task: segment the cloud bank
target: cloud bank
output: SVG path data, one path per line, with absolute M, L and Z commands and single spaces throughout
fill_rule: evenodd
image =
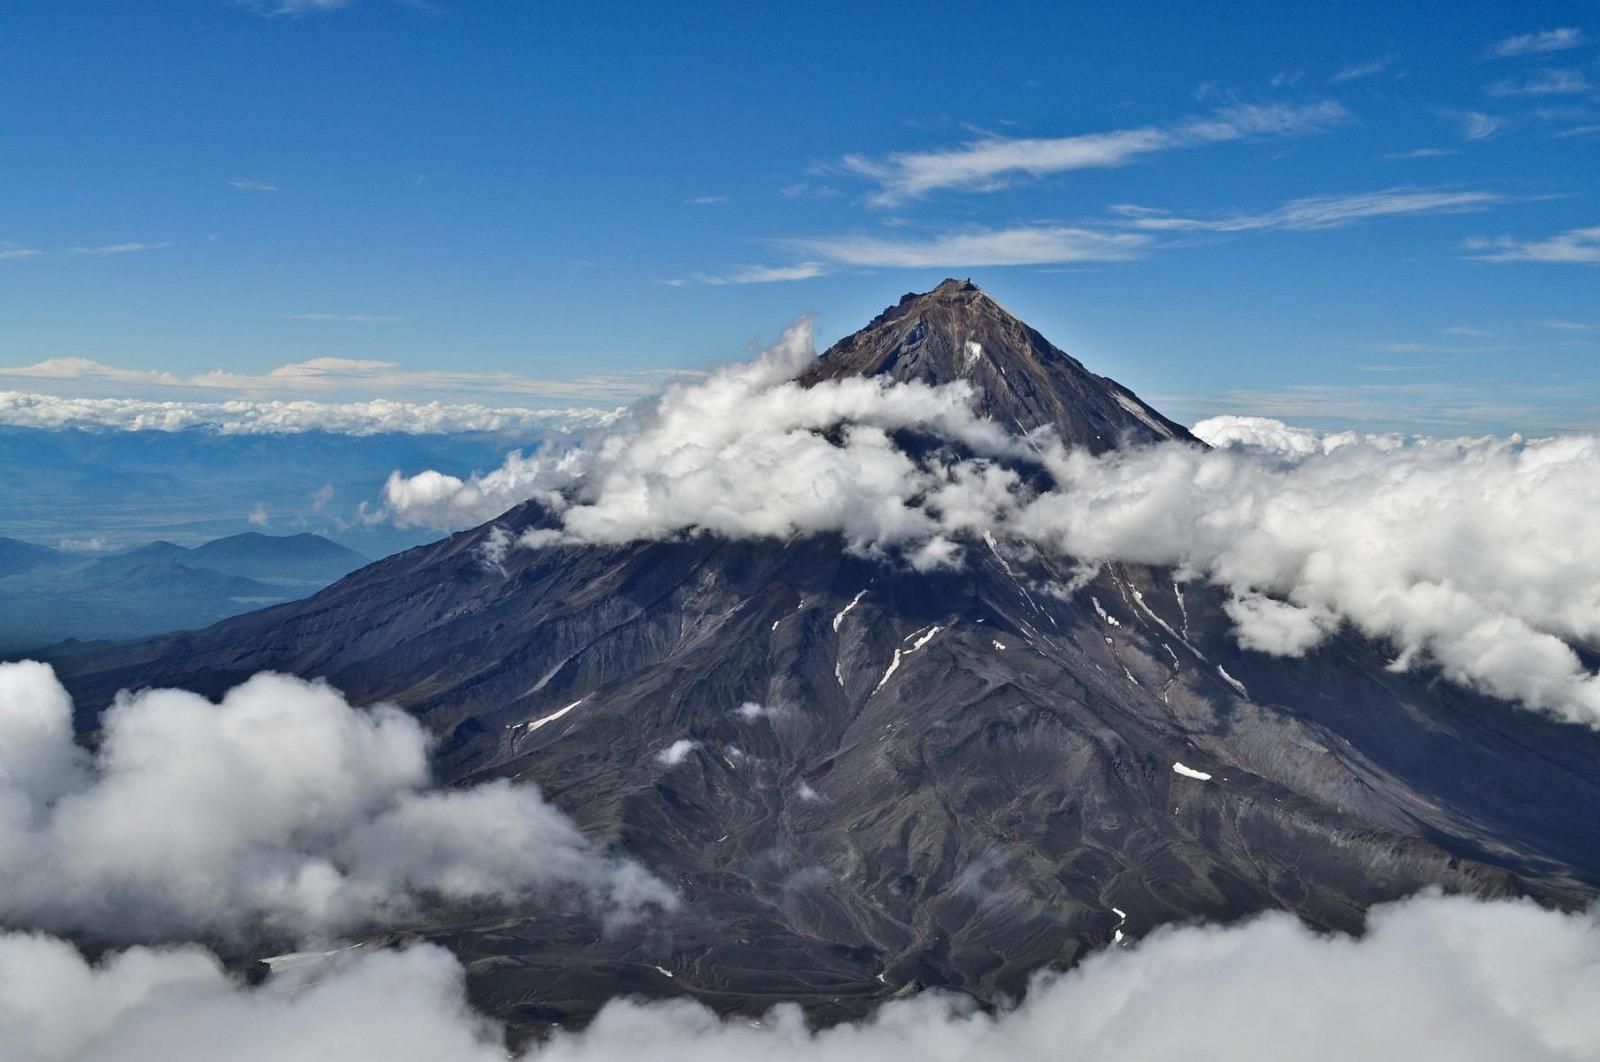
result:
M 428 738 L 417 722 L 394 707 L 353 708 L 327 685 L 263 673 L 234 688 L 218 704 L 182 690 L 150 690 L 122 696 L 103 718 L 100 745 L 92 756 L 73 742 L 70 699 L 47 665 L 27 662 L 0 665 L 0 924 L 130 941 L 314 937 L 408 919 L 423 899 L 466 904 L 500 903 L 532 896 L 580 896 L 606 914 L 625 916 L 647 905 L 672 906 L 673 893 L 637 865 L 604 853 L 531 786 L 495 783 L 457 790 L 429 790 Z
M 657 402 L 625 417 L 592 445 L 510 459 L 492 474 L 464 481 L 435 472 L 389 478 L 384 509 L 396 521 L 455 528 L 482 522 L 531 497 L 557 515 L 558 526 L 524 533 L 520 545 L 609 544 L 703 533 L 762 539 L 833 531 L 863 555 L 900 556 L 920 570 L 959 565 L 971 540 L 987 531 L 1091 566 L 1118 561 L 1164 566 L 1227 589 L 1242 646 L 1283 656 L 1308 653 L 1344 623 L 1394 646 L 1396 669 L 1430 663 L 1456 682 L 1566 719 L 1600 726 L 1600 679 L 1585 669 L 1572 645 L 1600 641 L 1600 540 L 1576 533 L 1600 507 L 1600 439 L 1590 436 L 1445 441 L 1379 436 L 1314 437 L 1276 422 L 1228 418 L 1199 426 L 1224 448 L 1207 450 L 1181 445 L 1124 448 L 1098 457 L 1066 450 L 1043 432 L 1024 440 L 973 414 L 966 383 L 935 387 L 856 377 L 802 389 L 790 379 L 812 355 L 808 326 L 802 321 L 760 360 L 668 389 Z M 899 446 L 895 433 L 909 430 L 950 444 L 914 455 Z
M 579 430 L 602 426 L 618 416 L 617 410 L 577 408 L 539 410 L 513 407 L 493 407 L 474 403 L 408 402 L 385 399 L 343 403 L 318 402 L 309 400 L 200 402 L 147 400 L 130 398 L 78 398 L 0 390 L 0 425 L 33 428 L 171 432 L 200 429 L 231 435 L 298 434 L 315 431 L 362 436 L 391 433 L 411 434 L 512 433 L 559 430 Z
M 55 393 L 77 393 L 87 387 L 99 389 L 98 398 L 114 387 L 128 398 L 163 399 L 209 396 L 212 401 L 227 397 L 257 401 L 286 396 L 317 396 L 326 401 L 375 394 L 384 397 L 407 394 L 516 397 L 531 401 L 615 401 L 654 394 L 663 378 L 698 374 L 679 370 L 649 370 L 557 380 L 522 376 L 513 373 L 407 369 L 388 360 L 322 357 L 281 365 L 260 374 L 215 370 L 182 376 L 164 370 L 123 368 L 82 357 L 60 357 L 20 366 L 0 366 L 0 379 L 31 381 L 30 387 Z M 303 319 L 379 322 L 385 319 L 372 315 L 306 314 Z
M 1108 948 L 1066 974 L 1042 973 L 1018 1007 L 985 1014 L 960 997 L 935 992 L 884 1004 L 868 1019 L 812 1031 L 792 1003 L 777 1007 L 759 1022 L 718 1016 L 695 1002 L 612 1001 L 582 1032 L 563 1032 L 517 1056 L 522 1062 L 618 1062 L 645 1057 L 673 1062 L 878 1062 L 884 1059 L 1162 1062 L 1181 1057 L 1224 1057 L 1245 1062 L 1371 1058 L 1574 1060 L 1600 1056 L 1600 928 L 1591 915 L 1556 913 L 1528 904 L 1426 896 L 1373 910 L 1363 938 L 1317 935 L 1282 913 L 1235 926 L 1164 928 L 1130 948 Z M 205 951 L 132 949 L 90 966 L 67 945 L 50 937 L 0 935 L 0 1052 L 15 1062 L 194 1062 L 365 1057 L 407 1062 L 487 1062 L 509 1058 L 500 1031 L 467 1004 L 460 965 L 446 952 L 430 946 L 334 956 L 310 969 L 277 974 L 259 989 L 240 987 Z

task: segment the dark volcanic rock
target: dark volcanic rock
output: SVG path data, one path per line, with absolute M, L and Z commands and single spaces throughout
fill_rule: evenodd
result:
M 423 930 L 464 957 L 477 1000 L 523 1029 L 587 1014 L 614 994 L 694 995 L 720 1010 L 760 1010 L 779 998 L 803 1000 L 823 1019 L 855 1013 L 909 985 L 951 986 L 990 1000 L 1022 991 L 1030 972 L 1167 923 L 1288 908 L 1319 927 L 1357 928 L 1367 906 L 1430 886 L 1577 906 L 1600 887 L 1600 735 L 1487 700 L 1419 672 L 1391 673 L 1382 647 L 1342 634 L 1301 660 L 1241 652 L 1213 589 L 1175 585 L 1169 572 L 1115 565 L 1073 590 L 1067 563 L 977 539 L 962 571 L 924 575 L 850 556 L 832 536 L 746 543 L 712 539 L 513 551 L 502 568 L 481 561 L 487 536 L 548 523 L 532 502 L 488 525 L 366 567 L 311 598 L 165 639 L 83 650 L 57 660 L 89 724 L 119 687 L 172 683 L 216 694 L 264 667 L 328 679 L 358 701 L 395 700 L 440 735 L 439 770 L 451 782 L 503 777 L 537 781 L 561 808 L 677 886 L 687 900 L 681 913 L 614 936 L 543 910 L 441 914 Z M 1091 446 L 1140 433 L 1115 384 L 1090 375 L 968 287 L 947 282 L 928 297 L 903 303 L 820 359 L 808 380 L 848 370 L 946 379 L 970 336 L 984 348 L 981 360 L 1033 385 L 990 400 L 992 413 L 1051 422 Z M 675 766 L 656 756 L 681 738 L 697 743 Z
M 1063 441 L 1099 453 L 1123 443 L 1177 439 L 1199 444 L 1183 426 L 1167 419 L 1115 381 L 1094 374 L 1004 309 L 993 298 L 968 281 L 946 280 L 926 294 L 908 294 L 861 330 L 832 346 L 799 378 L 804 383 L 862 375 L 882 375 L 903 382 L 949 383 L 964 379 L 979 391 L 975 409 L 1010 430 L 1027 431 L 1053 424 Z

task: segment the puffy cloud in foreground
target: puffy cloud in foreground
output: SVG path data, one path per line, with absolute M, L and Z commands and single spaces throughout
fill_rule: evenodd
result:
M 779 1006 L 757 1025 L 686 1002 L 612 1001 L 584 1031 L 563 1033 L 521 1055 L 523 1062 L 617 1062 L 641 1058 L 690 1062 L 866 1062 L 910 1057 L 943 1062 L 1058 1060 L 1139 1062 L 1199 1057 L 1265 1062 L 1395 1058 L 1473 1060 L 1571 1060 L 1600 1058 L 1600 928 L 1592 915 L 1556 913 L 1527 903 L 1426 896 L 1375 909 L 1363 938 L 1317 935 L 1282 913 L 1235 926 L 1161 929 L 1134 946 L 1100 952 L 1066 974 L 1042 974 L 1016 1008 L 986 1015 L 961 998 L 936 992 L 885 1004 L 866 1020 L 814 1032 L 792 1005 Z M 252 990 L 229 980 L 202 950 L 134 950 L 90 966 L 65 944 L 48 938 L 0 935 L 0 1054 L 17 1062 L 166 1062 L 370 1057 L 406 1062 L 475 1062 L 507 1058 L 498 1030 L 468 1008 L 460 966 L 447 952 L 431 947 L 334 956 L 325 967 L 276 976 Z
M 1093 565 L 1119 561 L 1167 566 L 1229 590 L 1229 611 L 1245 648 L 1283 655 L 1304 654 L 1345 622 L 1396 647 L 1396 668 L 1432 661 L 1452 680 L 1563 718 L 1600 726 L 1600 679 L 1585 669 L 1571 645 L 1600 640 L 1600 538 L 1582 533 L 1600 507 L 1600 438 L 1580 436 L 1442 441 L 1387 435 L 1322 435 L 1260 418 L 1218 417 L 1198 427 L 1219 449 L 1207 450 L 1176 443 L 1118 449 L 1099 456 L 1067 451 L 1045 433 L 1022 439 L 971 413 L 969 385 L 927 386 L 860 377 L 801 388 L 790 379 L 811 356 L 809 328 L 801 321 L 763 358 L 675 387 L 586 445 L 529 457 L 514 454 L 494 473 L 464 481 L 434 472 L 390 477 L 385 511 L 400 522 L 459 527 L 491 519 L 518 502 L 538 497 L 558 516 L 559 527 L 524 533 L 520 544 L 617 543 L 703 533 L 742 538 L 837 532 L 855 552 L 899 555 L 922 570 L 961 564 L 964 542 L 985 531 Z M 912 454 L 897 443 L 901 429 L 960 445 Z
M 466 789 L 429 790 L 426 733 L 395 707 L 351 708 L 332 687 L 265 672 L 232 689 L 218 704 L 177 689 L 123 694 L 103 718 L 102 741 L 93 757 L 73 743 L 70 700 L 47 665 L 27 662 L 0 665 L 0 923 L 128 941 L 317 936 L 408 918 L 422 899 L 491 904 L 532 896 L 580 897 L 608 916 L 624 917 L 649 904 L 672 906 L 675 895 L 638 865 L 605 853 L 532 786 L 494 783 Z

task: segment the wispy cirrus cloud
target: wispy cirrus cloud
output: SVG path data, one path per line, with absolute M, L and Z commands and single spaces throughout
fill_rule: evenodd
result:
M 1151 237 L 1138 233 L 1112 232 L 1090 228 L 1058 225 L 1025 225 L 998 229 L 978 228 L 924 237 L 897 238 L 866 235 L 845 235 L 797 239 L 786 242 L 805 252 L 837 264 L 862 267 L 914 268 L 1029 265 L 1125 261 L 1139 257 L 1152 243 Z
M 1424 147 L 1407 151 L 1386 153 L 1383 157 L 1389 160 L 1410 160 L 1441 157 L 1457 154 L 1457 152 L 1452 150 L 1430 147 Z
M 1499 263 L 1528 262 L 1572 264 L 1600 264 L 1600 226 L 1572 229 L 1544 239 L 1520 239 L 1509 236 L 1473 239 L 1466 242 L 1463 248 L 1472 253 L 1467 256 L 1480 261 Z
M 227 183 L 236 190 L 246 192 L 275 193 L 281 191 L 278 186 L 270 182 L 254 179 L 232 179 Z
M 1485 90 L 1490 96 L 1503 97 L 1517 97 L 1563 95 L 1580 95 L 1592 91 L 1592 85 L 1581 72 L 1570 69 L 1545 69 L 1523 78 L 1501 80 L 1488 85 Z
M 1302 197 L 1265 213 L 1237 214 L 1211 218 L 1182 217 L 1163 210 L 1128 204 L 1112 207 L 1128 227 L 1149 231 L 1177 231 L 1236 232 L 1281 229 L 1305 231 L 1338 228 L 1372 219 L 1434 213 L 1456 213 L 1479 210 L 1504 201 L 1505 197 L 1495 193 L 1421 188 L 1395 188 L 1353 195 Z
M 315 313 L 299 313 L 287 315 L 289 319 L 314 322 L 371 323 L 394 323 L 402 320 L 400 316 L 357 313 L 331 313 L 317 312 Z
M 734 285 L 772 283 L 810 279 L 824 275 L 830 271 L 828 266 L 819 262 L 802 262 L 797 264 L 785 266 L 747 266 L 722 274 L 696 274 L 694 279 L 701 283 L 711 285 Z
M 1564 27 L 1551 30 L 1535 32 L 1504 38 L 1490 46 L 1486 54 L 1492 58 L 1506 58 L 1563 51 L 1583 45 L 1586 40 L 1584 32 L 1577 27 Z
M 1476 141 L 1490 139 L 1503 130 L 1507 124 L 1504 118 L 1481 112 L 1469 111 L 1455 113 L 1454 116 L 1459 123 L 1463 140 Z
M 1373 77 L 1381 73 L 1390 67 L 1397 57 L 1392 54 L 1387 54 L 1368 61 L 1343 68 L 1329 78 L 1329 83 L 1336 84 Z
M 0 241 L 0 261 L 25 259 L 42 255 L 44 251 L 10 242 Z
M 162 249 L 172 246 L 171 241 L 146 242 L 142 241 L 131 241 L 119 243 L 91 246 L 82 246 L 73 248 L 73 254 L 93 256 L 114 256 L 133 253 L 139 253 Z
M 279 17 L 291 17 L 337 10 L 350 6 L 352 0 L 237 0 L 242 6 L 264 15 Z
M 1153 153 L 1267 136 L 1283 136 L 1320 132 L 1348 119 L 1348 112 L 1334 101 L 1304 105 L 1247 105 L 1222 109 L 1209 116 L 1192 118 L 1167 126 L 1153 126 L 1053 138 L 1022 138 L 986 137 L 945 149 L 894 153 L 879 159 L 857 154 L 842 159 L 844 169 L 877 182 L 879 190 L 868 197 L 873 206 L 893 206 L 940 190 L 993 191 L 1019 179 L 1085 169 L 1120 167 Z

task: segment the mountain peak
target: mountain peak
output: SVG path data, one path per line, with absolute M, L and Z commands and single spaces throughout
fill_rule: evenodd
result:
M 861 330 L 835 344 L 799 377 L 805 385 L 852 376 L 888 376 L 902 382 L 918 381 L 935 385 L 966 381 L 979 393 L 975 403 L 978 412 L 1020 432 L 1053 425 L 1064 442 L 1099 453 L 1127 442 L 1151 442 L 1167 439 L 1195 441 L 1184 427 L 1164 417 L 1121 384 L 1093 373 L 1006 310 L 971 281 L 948 278 L 926 293 L 908 293 Z

